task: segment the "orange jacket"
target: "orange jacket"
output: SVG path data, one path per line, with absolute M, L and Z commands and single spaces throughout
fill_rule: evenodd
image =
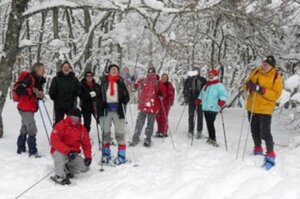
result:
M 281 95 L 281 93 L 283 89 L 283 84 L 281 75 L 277 73 L 276 69 L 274 68 L 270 71 L 268 73 L 264 73 L 261 68 L 260 66 L 253 71 L 252 72 L 244 83 L 243 88 L 245 91 L 247 82 L 251 80 L 253 83 L 257 84 L 261 87 L 266 89 L 266 92 L 262 95 L 261 93 L 257 92 L 255 97 L 254 108 L 253 105 L 254 95 L 255 91 L 249 91 L 249 93 L 247 103 L 247 109 L 250 113 L 251 112 L 253 107 L 253 113 L 271 115 L 275 106 L 275 104 L 278 99 Z

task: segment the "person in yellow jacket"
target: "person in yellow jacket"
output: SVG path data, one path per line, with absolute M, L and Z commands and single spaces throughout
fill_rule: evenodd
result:
M 244 90 L 250 91 L 249 92 L 247 103 L 248 118 L 249 118 L 253 140 L 255 145 L 254 150 L 254 155 L 263 155 L 262 138 L 265 142 L 267 151 L 264 166 L 268 170 L 275 165 L 275 158 L 274 145 L 273 138 L 271 132 L 271 126 L 272 114 L 275 107 L 275 103 L 281 95 L 283 88 L 283 84 L 281 75 L 277 72 L 275 67 L 276 63 L 274 56 L 268 56 L 262 61 L 262 65 L 253 70 L 247 79 L 244 84 Z

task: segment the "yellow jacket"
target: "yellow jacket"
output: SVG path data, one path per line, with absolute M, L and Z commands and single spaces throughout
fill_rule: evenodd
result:
M 253 112 L 259 114 L 264 114 L 271 115 L 275 106 L 275 104 L 278 99 L 281 95 L 281 93 L 283 89 L 283 84 L 281 75 L 277 73 L 276 69 L 274 68 L 270 71 L 268 73 L 264 73 L 261 68 L 260 66 L 253 71 L 252 72 L 244 83 L 243 88 L 245 91 L 247 82 L 251 80 L 253 83 L 257 84 L 261 87 L 266 89 L 266 91 L 262 96 L 262 94 L 258 92 L 250 91 L 249 92 L 247 103 L 247 109 L 250 113 L 251 112 L 253 107 Z M 256 93 L 254 105 L 254 107 L 251 106 L 253 106 L 254 94 Z

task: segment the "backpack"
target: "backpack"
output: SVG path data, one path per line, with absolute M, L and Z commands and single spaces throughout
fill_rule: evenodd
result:
M 275 74 L 273 80 L 273 85 L 271 86 L 274 86 L 275 82 L 279 75 L 278 71 L 276 69 Z M 254 77 L 257 73 L 258 75 L 259 69 L 256 69 L 256 72 L 255 70 Z
M 30 72 L 28 71 L 22 71 L 19 76 L 17 82 L 14 83 L 12 87 L 12 90 L 11 97 L 14 102 L 19 102 L 20 98 L 20 97 L 17 93 L 17 91 L 16 93 L 18 87 L 23 80 L 30 75 Z M 32 88 L 34 85 L 34 81 L 32 81 L 31 86 Z

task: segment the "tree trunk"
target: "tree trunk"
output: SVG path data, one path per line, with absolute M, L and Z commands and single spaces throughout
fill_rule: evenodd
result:
M 17 1 L 11 1 L 11 8 L 8 20 L 8 24 L 6 32 L 3 53 L 0 62 L 0 138 L 2 138 L 4 129 L 3 126 L 2 113 L 6 97 L 7 97 L 7 92 L 10 84 L 13 67 L 16 60 L 16 56 L 18 52 L 19 48 L 18 49 L 19 43 L 19 38 L 22 27 L 23 20 L 22 13 L 26 10 L 27 5 L 30 0 L 19 0 Z
M 45 22 L 47 14 L 47 11 L 43 11 L 41 14 L 41 20 L 42 20 L 40 28 L 39 41 L 37 49 L 37 62 L 40 62 L 41 60 L 41 54 L 42 48 L 41 50 L 43 39 L 45 24 Z

